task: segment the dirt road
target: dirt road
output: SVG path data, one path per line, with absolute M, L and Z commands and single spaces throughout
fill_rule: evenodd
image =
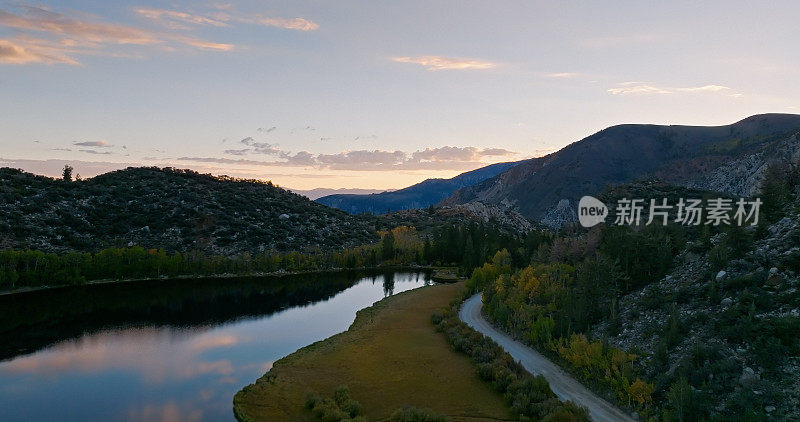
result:
M 474 329 L 491 338 L 507 351 L 515 360 L 520 361 L 526 370 L 533 374 L 541 374 L 547 379 L 553 392 L 562 400 L 570 400 L 588 409 L 592 420 L 599 422 L 612 421 L 633 421 L 634 419 L 624 412 L 608 402 L 596 395 L 548 359 L 529 347 L 513 339 L 490 324 L 481 314 L 482 305 L 480 293 L 465 301 L 459 314 L 459 318 Z

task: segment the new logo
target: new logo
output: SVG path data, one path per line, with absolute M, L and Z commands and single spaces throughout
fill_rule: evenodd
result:
M 608 215 L 608 209 L 603 202 L 591 196 L 583 196 L 580 200 L 578 206 L 578 215 L 579 223 L 584 227 L 592 227 L 600 223 L 603 223 Z

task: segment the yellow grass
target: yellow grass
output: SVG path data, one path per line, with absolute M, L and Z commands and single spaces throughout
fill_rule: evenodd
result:
M 436 332 L 430 318 L 432 311 L 446 305 L 463 287 L 463 283 L 425 287 L 395 295 L 359 312 L 355 321 L 348 331 L 308 346 L 276 362 L 273 369 L 255 383 L 244 388 L 234 397 L 234 411 L 240 419 L 263 421 L 312 421 L 312 414 L 304 408 L 306 392 L 312 390 L 329 397 L 338 386 L 347 385 L 353 398 L 361 403 L 364 415 L 370 420 L 385 420 L 397 409 L 406 405 L 429 408 L 451 417 L 454 421 L 509 420 L 511 411 L 500 395 L 494 392 L 489 385 L 476 377 L 474 365 L 469 358 L 451 349 L 442 333 Z

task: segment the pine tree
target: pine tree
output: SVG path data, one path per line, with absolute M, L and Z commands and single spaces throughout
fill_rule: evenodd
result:
M 395 254 L 395 239 L 393 234 L 390 229 L 384 236 L 382 240 L 382 247 L 381 245 L 382 253 L 382 259 L 386 260 L 394 258 Z
M 62 180 L 69 182 L 73 181 L 72 180 L 73 167 L 69 166 L 70 165 L 65 165 L 62 172 Z

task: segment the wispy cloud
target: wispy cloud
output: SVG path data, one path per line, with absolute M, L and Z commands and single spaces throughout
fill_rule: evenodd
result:
M 78 146 L 88 147 L 92 147 L 107 148 L 112 146 L 107 141 L 101 140 L 97 140 L 99 141 L 90 141 L 74 142 L 73 145 Z
M 58 34 L 68 37 L 75 37 L 87 42 L 96 43 L 106 43 L 148 45 L 160 43 L 159 39 L 147 31 L 134 27 L 118 24 L 112 24 L 71 18 L 44 8 L 28 6 L 20 6 L 21 14 L 17 14 L 4 10 L 0 10 L 0 25 L 12 28 L 26 30 Z
M 70 57 L 66 53 L 70 50 L 64 46 L 54 45 L 45 40 L 39 40 L 28 38 L 21 38 L 16 40 L 12 40 L 0 39 L 0 63 L 11 64 L 26 64 L 33 63 L 52 64 L 59 63 L 75 65 L 80 64 L 76 60 Z
M 500 148 L 490 148 L 482 150 L 476 147 L 458 147 L 447 146 L 438 148 L 428 148 L 418 151 L 412 153 L 410 160 L 414 162 L 454 162 L 472 162 L 479 161 L 486 157 L 505 156 L 515 155 L 515 152 Z
M 113 154 L 109 151 L 100 151 L 96 150 L 80 149 L 79 151 L 81 152 L 98 155 L 108 155 Z
M 732 97 L 739 97 L 743 96 L 728 87 L 720 85 L 708 85 L 689 87 L 669 87 L 659 86 L 642 82 L 625 82 L 620 84 L 616 87 L 607 89 L 607 91 L 613 95 L 619 95 L 623 96 L 630 95 L 666 95 L 680 93 L 711 93 L 720 94 Z
M 579 73 L 571 72 L 560 72 L 556 73 L 549 73 L 544 75 L 545 77 L 552 78 L 560 78 L 562 79 L 575 78 L 581 75 Z
M 137 46 L 141 48 L 157 46 L 163 51 L 174 51 L 180 46 L 206 50 L 229 51 L 234 49 L 235 45 L 204 40 L 181 33 L 154 31 L 124 24 L 103 22 L 95 18 L 88 18 L 84 16 L 77 18 L 53 11 L 48 8 L 20 5 L 14 11 L 0 9 L 0 27 L 10 28 L 22 34 L 12 39 L 0 39 L 0 63 L 15 64 L 41 63 L 46 64 L 62 63 L 76 65 L 81 64 L 77 56 L 86 55 L 102 55 L 118 57 L 140 56 L 122 51 L 118 46 Z M 155 9 L 138 9 L 153 19 L 171 19 L 170 23 L 180 18 L 185 22 L 215 24 L 222 23 L 212 19 L 180 12 Z
M 243 21 L 249 21 L 249 22 L 266 26 L 276 27 L 290 30 L 309 31 L 317 30 L 320 26 L 316 23 L 304 18 L 289 18 L 263 17 L 259 17 L 257 18 Z
M 204 14 L 191 11 L 141 7 L 132 9 L 134 13 L 150 22 L 156 23 L 160 28 L 155 29 L 118 23 L 104 22 L 98 17 L 74 13 L 70 16 L 45 7 L 19 5 L 6 9 L 0 9 L 0 27 L 10 28 L 21 34 L 11 39 L 0 39 L 0 64 L 81 64 L 78 57 L 82 55 L 101 55 L 119 57 L 141 57 L 141 54 L 129 54 L 117 46 L 125 45 L 129 48 L 156 48 L 162 52 L 171 52 L 189 48 L 222 52 L 236 50 L 237 45 L 203 39 L 191 35 L 191 30 L 197 26 L 227 27 L 237 23 L 272 27 L 298 31 L 312 31 L 319 28 L 318 24 L 308 19 L 299 17 L 287 18 L 239 13 L 230 5 L 208 5 Z
M 240 141 L 240 143 L 247 146 L 252 147 L 252 152 L 257 154 L 272 155 L 279 155 L 282 151 L 274 145 L 269 143 L 256 141 L 253 137 L 246 137 Z M 244 151 L 250 151 L 249 149 Z
M 408 63 L 420 65 L 430 70 L 483 70 L 493 68 L 497 66 L 495 63 L 480 60 L 459 58 L 440 56 L 418 56 L 416 57 L 396 57 L 392 58 L 393 61 L 401 63 Z
M 247 154 L 251 150 L 249 149 L 229 149 L 224 151 L 225 154 L 232 155 L 242 156 Z
M 299 17 L 291 18 L 273 17 L 254 14 L 244 14 L 235 12 L 232 5 L 225 8 L 214 7 L 215 10 L 205 15 L 175 10 L 148 8 L 139 8 L 134 10 L 139 15 L 172 29 L 187 29 L 186 24 L 215 26 L 220 27 L 228 26 L 230 22 L 235 22 L 302 31 L 313 31 L 319 28 L 318 24 L 308 19 Z
M 139 8 L 134 11 L 143 17 L 156 22 L 169 28 L 176 29 L 187 29 L 188 27 L 182 24 L 207 25 L 221 27 L 229 25 L 221 20 L 214 19 L 210 17 L 180 11 L 161 9 Z
M 177 37 L 176 39 L 187 45 L 197 48 L 206 50 L 229 51 L 234 50 L 235 46 L 232 44 L 212 42 L 199 39 L 184 37 Z
M 455 147 L 446 146 L 438 148 L 429 148 L 412 152 L 379 150 L 361 150 L 345 151 L 333 154 L 313 154 L 307 151 L 301 151 L 293 154 L 281 151 L 277 155 L 278 161 L 264 161 L 242 158 L 238 159 L 211 157 L 182 157 L 177 160 L 207 163 L 256 166 L 265 167 L 310 167 L 334 170 L 365 171 L 428 170 L 460 170 L 478 167 L 486 164 L 483 159 L 516 156 L 515 152 L 500 148 Z
M 726 86 L 716 85 L 704 85 L 706 86 L 693 87 L 679 88 L 675 88 L 676 91 L 683 92 L 716 92 L 729 91 L 732 89 Z

